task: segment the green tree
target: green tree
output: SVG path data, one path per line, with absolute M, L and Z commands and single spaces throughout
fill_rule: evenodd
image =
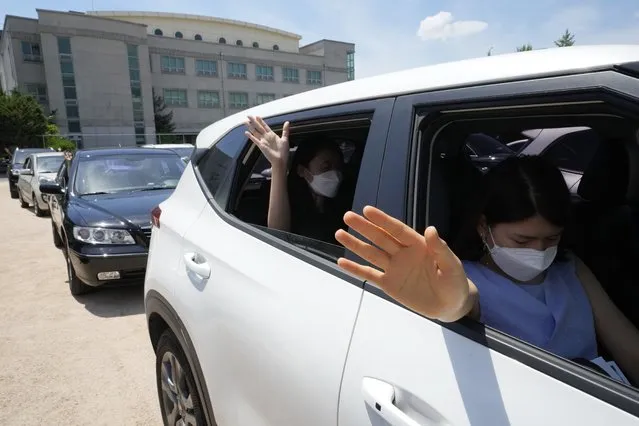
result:
M 565 33 L 558 39 L 554 42 L 555 46 L 559 47 L 563 47 L 572 46 L 575 44 L 575 37 L 567 28 L 565 32 Z
M 516 51 L 519 52 L 527 51 L 531 51 L 533 50 L 533 46 L 529 43 L 525 44 L 516 48 Z
M 15 90 L 10 93 L 0 92 L 0 147 L 16 146 L 25 147 L 42 146 L 42 135 L 46 134 L 47 126 L 47 118 L 42 108 L 32 96 L 23 94 Z
M 75 142 L 64 137 L 59 133 L 59 129 L 57 125 L 53 123 L 48 123 L 47 128 L 46 135 L 44 136 L 45 142 L 46 147 L 50 147 L 58 151 L 76 151 L 76 146 Z
M 154 110 L 154 115 L 155 127 L 156 133 L 164 134 L 165 133 L 172 133 L 175 129 L 175 125 L 173 122 L 173 112 L 169 110 L 164 100 L 161 96 L 154 96 L 153 100 Z

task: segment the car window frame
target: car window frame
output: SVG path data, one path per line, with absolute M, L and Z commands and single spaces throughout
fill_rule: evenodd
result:
M 635 109 L 639 95 L 639 86 L 635 77 L 611 70 L 577 71 L 568 75 L 551 76 L 475 86 L 405 95 L 398 97 L 389 133 L 380 182 L 377 207 L 406 223 L 416 224 L 412 208 L 415 195 L 410 189 L 415 187 L 416 165 L 411 161 L 418 153 L 414 140 L 416 124 L 416 106 L 432 111 L 434 120 L 442 117 L 436 113 L 447 106 L 449 113 L 463 107 L 468 109 L 485 107 L 490 104 L 501 106 L 510 101 L 525 98 L 531 101 L 547 99 L 550 94 L 556 102 L 569 102 L 585 93 L 596 93 L 603 99 L 613 100 L 613 104 L 619 104 Z M 567 360 L 557 357 L 520 340 L 466 318 L 453 323 L 435 321 L 422 316 L 425 321 L 431 321 L 487 348 L 506 356 L 631 414 L 639 417 L 639 391 L 601 376 Z M 408 309 L 387 295 L 377 286 L 367 282 L 364 287 L 366 291 L 403 308 Z M 405 169 L 405 173 L 397 172 Z
M 267 124 L 275 130 L 282 128 L 284 122 L 310 122 L 314 120 L 324 121 L 331 118 L 373 111 L 371 123 L 357 182 L 352 208 L 360 212 L 366 204 L 376 204 L 381 164 L 387 138 L 387 134 L 395 100 L 395 96 L 363 101 L 295 111 L 263 118 Z M 196 178 L 211 208 L 228 224 L 284 252 L 336 276 L 353 285 L 363 288 L 363 281 L 345 272 L 334 263 L 285 241 L 250 224 L 241 221 L 227 212 L 228 200 L 217 196 L 225 193 L 224 185 L 229 187 L 238 167 L 237 162 L 242 160 L 246 150 L 239 149 L 227 170 L 224 183 L 218 186 L 216 194 L 212 194 L 206 184 L 206 180 L 200 172 L 199 165 L 206 154 L 212 155 L 210 150 L 216 148 L 214 143 L 206 151 L 200 148 L 192 161 Z M 239 123 L 215 143 L 220 143 L 226 137 L 236 137 L 240 131 L 244 134 L 244 125 Z M 353 253 L 346 251 L 345 258 L 357 259 Z

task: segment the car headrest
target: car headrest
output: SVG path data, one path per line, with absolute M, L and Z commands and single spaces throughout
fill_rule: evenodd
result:
M 629 163 L 628 154 L 621 139 L 601 141 L 592 159 L 586 169 L 579 184 L 578 192 L 579 196 L 585 200 L 592 202 L 623 203 L 626 199 L 629 183 Z

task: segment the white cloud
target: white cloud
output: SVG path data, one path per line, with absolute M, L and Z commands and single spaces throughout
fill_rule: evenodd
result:
M 416 34 L 423 40 L 444 40 L 472 35 L 484 31 L 488 26 L 487 22 L 479 21 L 455 21 L 451 12 L 441 11 L 435 15 L 427 17 L 421 21 Z

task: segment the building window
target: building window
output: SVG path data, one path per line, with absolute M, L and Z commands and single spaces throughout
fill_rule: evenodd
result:
M 347 53 L 346 60 L 347 76 L 347 80 L 354 80 L 355 76 L 354 55 L 354 53 L 355 52 L 351 51 Z
M 278 45 L 276 44 L 274 45 L 273 46 L 273 50 L 278 51 L 280 49 Z
M 196 34 L 194 37 L 194 39 L 198 41 L 202 41 L 202 36 L 200 34 Z
M 243 46 L 243 42 L 241 40 L 237 40 L 236 43 L 237 46 Z
M 68 119 L 77 118 L 75 119 L 79 118 L 79 109 L 77 105 L 66 105 L 66 115 Z
M 185 60 L 183 57 L 165 56 L 161 56 L 161 72 L 164 73 L 183 74 L 185 71 Z
M 181 32 L 177 31 L 175 34 L 175 38 L 181 39 L 183 38 L 183 34 Z
M 25 86 L 25 92 L 29 95 L 35 98 L 39 103 L 44 104 L 48 104 L 47 91 L 46 86 L 42 84 L 36 84 L 26 83 Z
M 57 42 L 58 40 L 58 46 L 59 54 L 62 55 L 70 55 L 72 54 L 71 49 L 70 38 L 66 37 L 58 37 Z
M 81 133 L 81 128 L 80 121 L 78 120 L 68 120 L 68 129 L 69 133 Z
M 256 98 L 256 105 L 258 105 L 266 103 L 275 100 L 275 94 L 259 93 Z
M 257 42 L 253 42 L 252 45 L 253 48 L 259 48 L 259 43 Z
M 299 70 L 295 68 L 290 68 L 284 67 L 282 68 L 283 74 L 283 82 L 299 83 Z
M 227 65 L 227 73 L 229 78 L 242 79 L 247 79 L 247 68 L 246 64 L 240 63 L 233 63 L 229 62 Z
M 321 85 L 322 83 L 322 73 L 321 71 L 311 70 L 307 70 L 306 75 L 307 73 L 307 84 L 312 85 Z
M 219 93 L 214 91 L 198 91 L 198 108 L 216 108 L 220 106 Z
M 210 60 L 203 60 L 197 59 L 195 63 L 196 74 L 200 76 L 206 76 L 217 77 L 217 62 Z
M 21 42 L 23 56 L 23 60 L 29 62 L 42 62 L 42 57 L 41 48 L 39 43 L 33 43 L 25 41 Z
M 61 60 L 60 62 L 61 68 L 61 72 L 63 76 L 68 75 L 72 75 L 74 74 L 74 70 L 72 61 L 68 60 Z
M 220 37 L 218 42 L 221 44 L 226 44 L 226 39 L 224 37 Z
M 274 74 L 273 67 L 271 66 L 257 65 L 256 68 L 256 79 L 259 80 L 266 81 L 270 81 L 274 80 Z
M 182 89 L 163 89 L 163 97 L 166 104 L 167 105 L 175 106 L 184 107 L 188 106 L 187 95 L 186 90 Z
M 244 92 L 229 92 L 229 104 L 230 108 L 235 109 L 244 109 L 248 107 L 248 94 Z
M 64 87 L 63 90 L 64 95 L 65 99 L 77 99 L 77 92 L 75 87 Z
M 159 36 L 163 36 L 163 32 L 160 28 L 154 30 L 154 35 Z

